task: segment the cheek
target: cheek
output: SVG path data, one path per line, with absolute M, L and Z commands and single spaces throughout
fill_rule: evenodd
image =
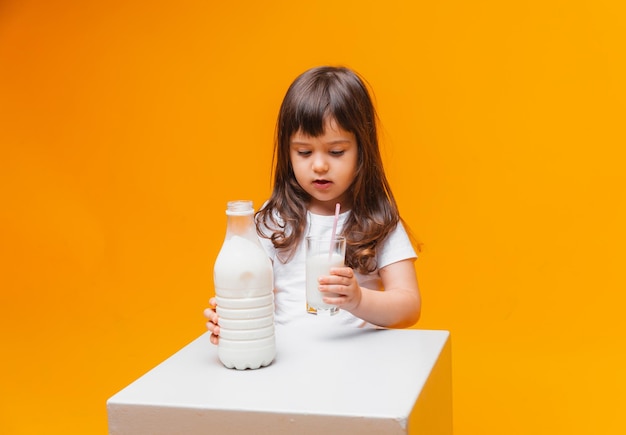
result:
M 355 159 L 351 161 L 346 163 L 345 172 L 347 178 L 354 179 L 356 176 L 358 168 L 356 157 Z
M 302 184 L 302 178 L 304 174 L 303 173 L 302 166 L 297 164 L 298 163 L 294 164 L 292 161 L 291 166 L 292 170 L 295 177 L 299 184 Z

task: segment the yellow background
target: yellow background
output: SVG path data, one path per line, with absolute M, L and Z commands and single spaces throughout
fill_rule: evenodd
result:
M 451 330 L 453 339 L 454 426 L 456 434 L 622 434 L 626 432 L 625 281 L 626 174 L 624 3 L 618 0 L 440 1 L 278 1 L 4 0 L 0 5 L 0 318 L 2 353 L 0 361 L 0 434 L 106 434 L 106 399 L 206 330 L 201 312 L 212 292 L 212 264 L 223 240 L 225 201 L 249 197 L 258 207 L 269 193 L 272 140 L 276 113 L 287 86 L 299 72 L 319 64 L 345 64 L 362 73 L 373 87 L 381 121 L 384 162 L 403 215 L 424 247 L 417 265 L 424 303 L 420 328 Z

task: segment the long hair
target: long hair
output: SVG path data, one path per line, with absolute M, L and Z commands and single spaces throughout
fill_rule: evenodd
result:
M 300 75 L 289 87 L 281 105 L 277 122 L 273 161 L 274 167 L 273 191 L 266 205 L 257 212 L 257 230 L 260 236 L 270 239 L 277 250 L 286 254 L 285 258 L 291 257 L 302 238 L 305 230 L 307 207 L 310 197 L 297 182 L 290 160 L 290 138 L 297 132 L 315 137 L 324 133 L 325 120 L 333 118 L 341 128 L 356 135 L 358 154 L 356 175 L 349 189 L 351 201 L 351 212 L 343 228 L 342 234 L 347 239 L 346 264 L 362 273 L 370 273 L 376 269 L 376 248 L 396 226 L 400 219 L 397 206 L 384 172 L 378 141 L 376 111 L 364 80 L 349 68 L 324 66 L 311 69 Z

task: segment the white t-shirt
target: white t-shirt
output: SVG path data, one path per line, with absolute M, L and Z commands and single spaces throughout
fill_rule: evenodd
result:
M 300 243 L 294 255 L 288 261 L 284 262 L 277 256 L 277 252 L 270 239 L 260 238 L 262 244 L 273 263 L 274 273 L 275 309 L 275 319 L 277 323 L 284 324 L 313 314 L 308 313 L 306 308 L 305 271 L 305 243 Z M 417 255 L 403 226 L 400 222 L 382 244 L 377 247 L 376 262 L 378 269 L 367 276 L 354 271 L 360 286 L 375 290 L 384 290 L 378 270 L 390 264 L 407 259 L 415 259 Z M 317 235 L 330 237 L 332 231 L 334 216 L 326 216 L 307 213 L 307 223 L 304 235 Z M 338 314 L 332 316 L 333 322 L 360 327 L 372 326 L 366 322 L 356 317 L 344 310 L 340 310 Z M 337 233 L 340 233 L 349 215 L 349 211 L 340 214 L 337 226 Z

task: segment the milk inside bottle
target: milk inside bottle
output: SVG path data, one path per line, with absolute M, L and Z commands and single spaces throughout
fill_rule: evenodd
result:
M 269 365 L 276 355 L 274 328 L 273 276 L 271 261 L 259 242 L 254 221 L 254 212 L 251 201 L 230 201 L 227 206 L 227 227 L 225 239 L 214 265 L 214 282 L 217 305 L 218 323 L 220 327 L 220 335 L 218 347 L 218 357 L 226 367 L 240 370 L 247 369 L 255 369 Z

